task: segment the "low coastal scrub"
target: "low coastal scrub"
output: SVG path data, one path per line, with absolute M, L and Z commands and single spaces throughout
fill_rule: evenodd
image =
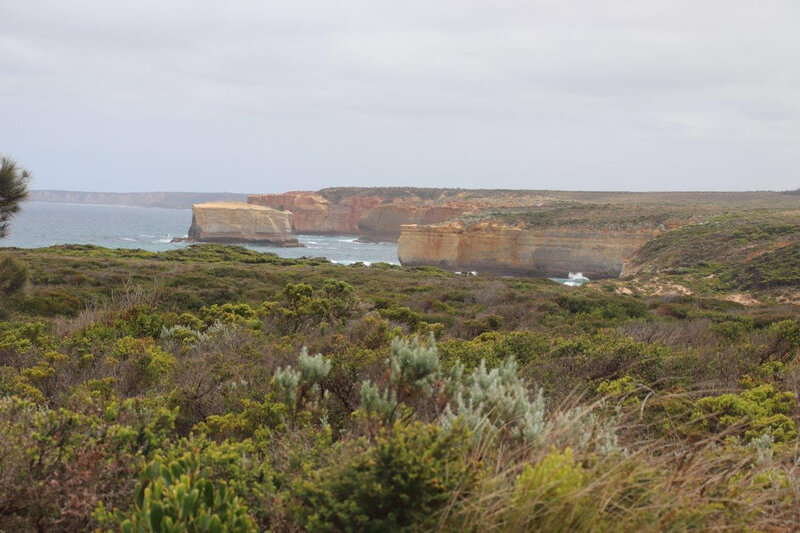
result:
M 567 288 L 550 281 L 453 275 L 440 270 L 339 266 L 318 260 L 278 260 L 237 247 L 203 246 L 162 253 L 68 247 L 5 252 L 28 271 L 28 282 L 4 298 L 0 340 L 0 530 L 217 531 L 537 531 L 796 530 L 800 488 L 797 393 L 800 389 L 800 324 L 795 306 L 767 302 L 749 307 L 711 297 L 622 295 L 593 284 Z
M 768 211 L 743 212 L 712 217 L 702 222 L 685 226 L 669 232 L 645 244 L 633 259 L 633 270 L 637 272 L 653 272 L 673 277 L 677 280 L 693 282 L 700 289 L 705 285 L 714 290 L 749 290 L 800 289 L 800 276 L 797 268 L 800 258 L 800 215 L 796 210 L 782 212 Z
M 457 219 L 468 227 L 483 222 L 498 222 L 528 229 L 561 227 L 580 228 L 594 230 L 607 230 L 659 228 L 666 224 L 686 223 L 696 217 L 697 210 L 684 206 L 629 205 L 622 211 L 618 205 L 611 203 L 553 202 L 533 209 L 523 207 L 517 208 L 487 209 L 463 215 Z

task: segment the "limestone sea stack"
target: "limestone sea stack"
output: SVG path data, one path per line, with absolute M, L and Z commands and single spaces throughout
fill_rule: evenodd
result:
M 296 238 L 292 212 L 239 202 L 211 202 L 194 205 L 192 223 L 188 235 L 190 240 L 203 242 L 248 243 L 286 247 L 294 247 L 301 246 Z
M 466 227 L 456 221 L 437 225 L 403 225 L 398 243 L 398 254 L 401 264 L 411 266 L 430 265 L 452 270 L 473 271 L 490 274 L 547 277 L 565 277 L 570 272 L 580 272 L 590 279 L 617 278 L 622 274 L 629 257 L 648 241 L 660 234 L 660 230 L 652 228 L 620 229 L 561 228 L 555 227 L 529 229 L 494 223 L 485 223 Z

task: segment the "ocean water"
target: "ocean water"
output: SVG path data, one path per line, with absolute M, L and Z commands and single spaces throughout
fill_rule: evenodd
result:
M 91 244 L 111 248 L 135 248 L 153 251 L 164 251 L 187 246 L 189 243 L 170 243 L 174 237 L 186 237 L 192 216 L 190 210 L 40 202 L 29 201 L 23 204 L 23 210 L 11 221 L 9 235 L 0 242 L 0 247 L 36 248 L 60 244 Z M 354 236 L 325 236 L 299 235 L 298 239 L 305 247 L 291 248 L 245 245 L 249 249 L 274 253 L 282 257 L 292 258 L 307 257 L 324 257 L 335 263 L 343 264 L 384 262 L 398 265 L 397 243 L 359 243 Z M 569 273 L 567 278 L 549 278 L 568 286 L 579 286 L 589 281 L 580 273 Z
M 163 251 L 187 246 L 187 243 L 170 243 L 174 237 L 186 237 L 192 219 L 191 210 L 187 210 L 39 202 L 30 201 L 23 204 L 23 209 L 11 222 L 8 236 L 0 242 L 0 246 L 7 247 L 33 248 L 61 244 L 91 244 L 112 248 L 136 248 L 154 251 Z M 297 239 L 306 246 L 302 248 L 287 248 L 246 245 L 251 249 L 266 252 L 271 252 L 283 257 L 325 257 L 334 262 L 343 264 L 383 262 L 398 264 L 397 243 L 356 243 L 356 236 L 323 236 L 301 235 Z

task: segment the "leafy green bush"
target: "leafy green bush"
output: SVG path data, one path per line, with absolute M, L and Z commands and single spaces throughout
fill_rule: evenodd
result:
M 738 394 L 726 394 L 701 398 L 695 402 L 694 423 L 710 433 L 732 432 L 743 437 L 747 442 L 767 434 L 771 435 L 776 443 L 789 442 L 797 437 L 797 426 L 794 420 L 789 416 L 797 406 L 794 394 L 790 392 L 777 392 L 773 385 L 766 384 L 743 391 Z
M 127 505 L 132 497 L 137 470 L 147 456 L 167 442 L 174 428 L 174 413 L 161 408 L 147 407 L 133 400 L 122 402 L 106 398 L 87 387 L 77 403 L 80 410 L 50 409 L 13 397 L 0 399 L 0 495 L 0 505 L 7 511 L 0 514 L 0 529 L 7 531 L 54 530 L 80 530 L 92 525 L 92 512 L 99 504 L 108 509 Z
M 469 435 L 462 429 L 445 432 L 435 425 L 417 423 L 402 425 L 398 423 L 381 433 L 374 445 L 349 457 L 342 462 L 312 473 L 294 488 L 294 495 L 298 503 L 296 514 L 303 528 L 315 531 L 412 531 L 430 529 L 436 522 L 436 513 L 457 493 L 466 494 L 473 486 L 477 473 L 468 456 Z
M 136 490 L 134 510 L 120 524 L 120 530 L 124 533 L 145 532 L 207 532 L 211 533 L 232 532 L 248 532 L 256 530 L 255 524 L 242 501 L 226 483 L 221 481 L 213 482 L 207 479 L 200 468 L 200 459 L 195 455 L 187 454 L 181 458 L 165 464 L 157 460 L 150 463 L 145 468 L 143 481 Z
M 62 291 L 51 291 L 43 295 L 33 295 L 23 299 L 19 305 L 24 308 L 29 313 L 45 317 L 62 316 L 73 316 L 83 307 L 80 299 L 73 295 Z
M 588 472 L 576 461 L 572 448 L 567 448 L 562 451 L 553 450 L 535 465 L 527 464 L 517 477 L 511 503 L 510 525 L 517 531 L 551 531 L 555 529 L 566 531 L 588 530 L 599 512 L 593 504 L 585 501 L 583 490 L 589 477 Z
M 0 257 L 0 295 L 9 296 L 20 291 L 24 286 L 28 279 L 28 269 L 25 264 L 14 257 L 9 255 Z

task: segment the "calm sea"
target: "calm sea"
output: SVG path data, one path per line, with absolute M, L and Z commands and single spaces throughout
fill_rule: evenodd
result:
M 175 237 L 185 237 L 191 222 L 191 211 L 167 209 L 39 202 L 25 202 L 21 213 L 11 221 L 9 235 L 0 242 L 0 246 L 9 247 L 35 248 L 57 244 L 92 244 L 112 248 L 138 248 L 153 251 L 161 251 L 184 247 L 185 243 L 169 243 Z M 334 262 L 348 264 L 361 261 L 366 263 L 383 262 L 398 264 L 396 243 L 356 243 L 356 236 L 320 236 L 302 235 L 297 238 L 306 248 L 282 248 L 259 246 L 246 246 L 255 250 L 274 253 L 283 257 L 325 257 Z

